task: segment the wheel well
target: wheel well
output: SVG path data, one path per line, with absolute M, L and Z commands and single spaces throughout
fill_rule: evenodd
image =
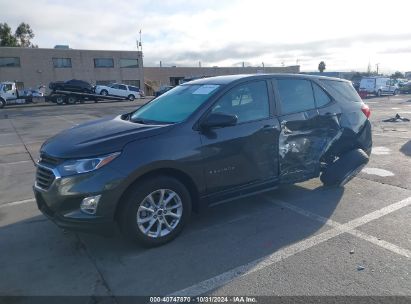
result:
M 121 196 L 117 205 L 115 215 L 116 220 L 121 212 L 121 208 L 125 199 L 129 193 L 136 183 L 140 182 L 145 179 L 152 178 L 156 176 L 167 176 L 175 178 L 185 185 L 190 195 L 192 203 L 192 210 L 196 212 L 198 211 L 199 203 L 199 195 L 198 190 L 193 180 L 185 173 L 179 170 L 170 168 L 162 168 L 164 169 L 159 169 L 146 173 L 139 177 L 130 184 Z

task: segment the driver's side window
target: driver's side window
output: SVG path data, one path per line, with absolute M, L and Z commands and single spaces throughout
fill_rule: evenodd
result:
M 269 101 L 266 82 L 264 81 L 256 81 L 240 85 L 232 89 L 222 96 L 216 104 L 212 107 L 212 112 L 232 115 L 236 115 L 238 119 L 237 122 L 240 123 L 253 121 L 270 117 L 269 116 Z

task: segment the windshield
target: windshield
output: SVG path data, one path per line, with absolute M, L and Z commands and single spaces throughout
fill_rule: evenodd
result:
M 202 85 L 184 85 L 178 86 L 173 89 L 168 91 L 151 102 L 142 107 L 133 113 L 131 117 L 131 121 L 140 122 L 149 121 L 163 123 L 177 123 L 183 121 L 187 118 L 201 105 L 218 89 L 219 85 Z

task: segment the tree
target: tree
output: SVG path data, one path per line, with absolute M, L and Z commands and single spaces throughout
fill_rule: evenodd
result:
M 10 26 L 6 23 L 0 23 L 0 46 L 7 47 L 38 47 L 30 42 L 34 38 L 34 34 L 29 24 L 22 22 L 16 29 L 15 33 L 13 35 Z
M 403 74 L 401 72 L 397 71 L 389 77 L 392 77 L 390 78 L 396 79 L 401 78 L 405 78 Z
M 4 47 L 5 46 L 14 47 L 18 46 L 17 40 L 15 36 L 12 34 L 11 29 L 7 23 L 0 23 L 0 46 Z
M 15 36 L 18 42 L 19 46 L 24 47 L 31 47 L 35 46 L 31 43 L 31 41 L 34 37 L 35 36 L 29 24 L 27 24 L 23 22 L 17 28 L 15 32 Z
M 321 73 L 326 69 L 326 65 L 324 61 L 321 61 L 318 66 L 318 69 L 320 72 Z

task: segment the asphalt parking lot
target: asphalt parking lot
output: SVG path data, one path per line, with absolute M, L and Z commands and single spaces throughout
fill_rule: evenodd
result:
M 201 214 L 194 214 L 190 223 L 176 240 L 160 248 L 147 249 L 128 242 L 119 234 L 110 238 L 62 231 L 39 212 L 33 198 L 32 187 L 35 171 L 34 162 L 42 142 L 57 132 L 83 122 L 108 115 L 124 113 L 137 107 L 143 101 L 41 107 L 37 106 L 17 106 L 0 109 L 0 295 L 47 296 L 73 295 L 86 296 L 84 300 L 88 304 L 88 297 L 105 296 L 104 303 L 122 303 L 122 296 L 148 295 L 231 295 L 257 296 L 270 295 L 293 296 L 371 296 L 378 303 L 378 296 L 408 296 L 407 301 L 411 299 L 411 122 L 390 123 L 381 121 L 397 114 L 411 119 L 411 94 L 391 97 L 371 98 L 366 100 L 372 111 L 374 149 L 370 162 L 359 175 L 343 188 L 323 188 L 319 179 L 281 188 L 275 191 L 217 206 Z

